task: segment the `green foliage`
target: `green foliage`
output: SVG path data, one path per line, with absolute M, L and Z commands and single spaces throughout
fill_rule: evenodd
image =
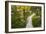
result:
M 12 25 L 12 28 L 25 28 L 27 23 L 26 22 L 28 16 L 31 16 L 32 13 L 35 13 L 36 15 L 35 17 L 32 17 L 32 24 L 34 27 L 40 27 L 41 26 L 41 18 L 40 18 L 41 17 L 41 7 L 38 7 L 38 6 L 15 6 L 15 5 L 12 5 L 11 8 L 12 10 L 11 11 L 12 14 L 11 14 L 12 17 L 11 17 L 11 21 L 12 23 L 11 24 Z M 37 17 L 37 16 L 40 16 L 40 17 Z M 30 11 L 32 12 L 30 13 Z M 19 10 L 18 9 L 19 9 Z M 18 10 L 18 11 L 17 10 Z
M 32 9 L 32 13 L 36 13 L 37 16 L 41 16 L 41 7 L 39 6 L 32 6 L 31 11 Z
M 36 16 L 32 17 L 32 25 L 35 27 L 40 27 L 41 25 L 41 7 L 36 6 L 32 6 L 31 10 L 33 11 L 31 12 L 36 14 Z M 39 16 L 39 17 L 38 18 L 38 16 Z
M 32 18 L 32 23 L 33 27 L 40 27 L 41 25 L 41 18 L 36 16 Z

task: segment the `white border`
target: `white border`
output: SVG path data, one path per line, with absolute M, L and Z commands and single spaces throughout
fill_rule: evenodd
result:
M 9 25 L 8 23 L 9 28 L 9 32 L 13 32 L 16 31 L 14 32 L 19 31 L 23 31 L 34 30 L 43 30 L 44 28 L 44 5 L 40 4 L 33 4 L 21 3 L 13 3 L 9 2 L 9 16 L 8 14 L 9 18 L 9 23 L 8 21 Z M 11 29 L 11 5 L 19 5 L 30 6 L 41 6 L 42 8 L 42 17 L 41 15 L 42 20 L 41 18 L 42 23 L 41 27 L 35 28 L 25 28 L 15 29 Z

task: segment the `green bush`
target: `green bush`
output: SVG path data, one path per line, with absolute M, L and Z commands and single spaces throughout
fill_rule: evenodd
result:
M 32 23 L 33 27 L 40 27 L 41 25 L 41 18 L 36 16 L 32 18 Z

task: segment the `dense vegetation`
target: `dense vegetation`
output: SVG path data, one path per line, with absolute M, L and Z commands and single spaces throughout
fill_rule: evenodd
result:
M 40 27 L 41 25 L 41 7 L 37 6 L 18 6 L 12 5 L 11 7 L 12 11 L 11 9 L 11 17 L 12 15 L 11 20 L 12 24 L 11 22 L 12 28 L 25 28 L 27 23 L 26 22 L 27 17 L 31 15 L 33 13 L 37 14 L 33 17 L 32 18 L 32 23 L 33 27 Z

